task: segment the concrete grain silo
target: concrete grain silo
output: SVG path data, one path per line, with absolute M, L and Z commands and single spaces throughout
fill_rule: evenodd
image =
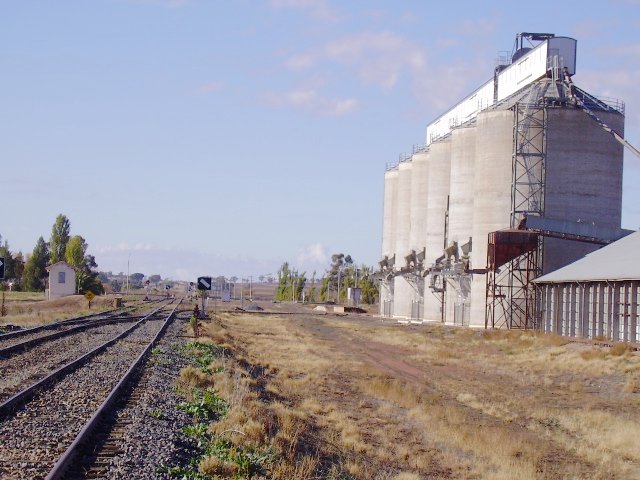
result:
M 476 124 L 454 129 L 451 135 L 451 166 L 447 239 L 447 244 L 457 246 L 456 254 L 460 256 L 469 255 L 470 242 L 473 232 L 475 155 L 476 147 Z M 469 324 L 469 318 L 471 275 L 460 275 L 450 280 L 446 294 L 446 317 L 449 322 L 453 320 L 457 324 Z
M 552 219 L 578 221 L 613 228 L 620 227 L 621 218 L 623 162 L 623 147 L 582 111 L 574 108 L 548 109 L 548 126 L 546 164 L 545 216 Z M 573 261 L 594 250 L 593 245 L 557 239 L 545 239 L 544 274 L 553 271 Z M 624 116 L 618 112 L 599 111 L 597 116 L 621 135 L 624 131 Z
M 513 113 L 509 108 L 482 112 L 477 116 L 476 125 L 475 168 L 474 172 L 473 193 L 474 197 L 472 239 L 473 246 L 472 261 L 474 268 L 484 268 L 486 261 L 488 232 L 508 228 L 510 224 L 512 172 L 512 152 Z M 473 275 L 471 291 L 470 326 L 483 326 L 485 319 L 485 278 L 481 275 Z
M 395 238 L 397 210 L 396 207 L 397 199 L 398 169 L 390 169 L 385 172 L 384 179 L 383 227 L 382 244 L 383 261 L 385 262 L 383 268 L 387 269 L 386 262 L 393 258 L 395 251 Z M 389 316 L 393 314 L 393 278 L 389 279 L 385 277 L 380 283 L 380 314 Z M 393 268 L 392 260 L 389 268 Z
M 449 192 L 451 156 L 451 139 L 444 139 L 433 143 L 429 146 L 428 161 L 428 183 L 426 235 L 426 256 L 425 261 L 426 265 L 431 265 L 443 254 L 444 248 L 445 222 Z M 425 294 L 424 305 L 424 319 L 430 321 L 442 319 L 442 296 L 441 285 L 433 284 L 432 277 L 428 278 L 429 286 Z
M 404 258 L 407 254 L 409 250 L 409 246 L 411 223 L 411 185 L 412 169 L 413 165 L 411 161 L 402 161 L 398 167 L 398 186 L 396 210 L 397 213 L 395 231 L 395 247 L 396 267 L 404 263 Z M 394 288 L 394 316 L 403 319 L 408 319 L 411 315 L 411 304 L 413 297 L 413 289 L 410 283 L 402 276 L 400 275 L 395 277 Z
M 576 70 L 576 40 L 551 34 L 520 33 L 515 40 L 517 48 L 508 64 L 497 67 L 493 78 L 427 126 L 427 154 L 420 153 L 385 175 L 385 207 L 383 233 L 383 257 L 395 256 L 395 264 L 386 263 L 385 277 L 393 279 L 394 318 L 410 318 L 412 302 L 424 298 L 424 320 L 479 326 L 505 326 L 509 328 L 528 328 L 532 324 L 511 318 L 523 312 L 528 317 L 535 302 L 528 285 L 533 277 L 561 267 L 598 247 L 565 239 L 585 240 L 578 232 L 583 224 L 611 230 L 620 229 L 623 149 L 620 139 L 624 129 L 624 103 L 599 99 L 576 87 L 571 78 Z M 419 274 L 426 280 L 423 294 L 407 281 Z M 408 258 L 424 249 L 424 261 L 410 264 Z M 501 320 L 496 321 L 496 310 L 500 309 Z M 417 264 L 422 272 L 410 269 Z
M 414 265 L 423 261 L 423 255 L 426 243 L 427 231 L 427 210 L 428 188 L 428 154 L 425 150 L 413 154 L 411 162 L 413 166 L 411 176 L 411 197 L 410 201 L 411 207 L 410 219 L 411 225 L 409 241 L 409 250 L 415 254 Z M 420 273 L 407 272 L 404 278 L 411 283 L 414 290 L 411 319 L 415 321 L 421 321 L 424 315 L 424 295 L 425 291 L 424 278 Z

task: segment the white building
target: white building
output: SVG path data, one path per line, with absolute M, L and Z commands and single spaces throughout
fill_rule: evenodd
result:
M 53 299 L 76 294 L 76 273 L 73 267 L 64 261 L 60 261 L 47 267 L 46 269 L 49 273 L 49 281 L 48 298 Z

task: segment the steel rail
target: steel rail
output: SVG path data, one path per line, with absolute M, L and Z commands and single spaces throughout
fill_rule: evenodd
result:
M 139 305 L 133 305 L 131 306 L 123 307 L 85 315 L 57 321 L 43 325 L 4 333 L 0 333 L 0 341 L 7 339 L 35 333 L 39 331 L 58 328 L 84 321 L 90 318 L 105 315 L 113 316 L 139 307 Z M 149 304 L 158 303 L 167 299 L 161 299 L 157 300 L 148 301 Z
M 22 329 L 0 334 L 0 341 L 5 339 L 17 337 L 45 330 L 57 328 L 84 321 L 92 317 L 106 315 L 117 314 L 119 309 L 114 309 L 105 311 L 71 318 L 65 320 L 61 320 L 47 324 L 25 329 Z
M 106 342 L 87 353 L 64 365 L 50 374 L 35 383 L 12 396 L 0 405 L 0 420 L 10 415 L 12 411 L 25 403 L 41 388 L 52 384 L 64 376 L 74 371 L 87 361 L 133 331 L 136 328 L 158 312 L 164 308 L 164 305 L 148 314 L 129 328 Z
M 131 322 L 141 318 L 141 316 L 125 317 L 117 317 L 115 318 L 111 315 L 103 319 L 97 319 L 74 327 L 20 342 L 4 348 L 0 348 L 0 358 L 7 358 L 12 354 L 18 351 L 27 349 L 42 343 L 60 338 L 64 336 L 83 331 L 93 327 L 97 327 L 114 323 Z
M 63 479 L 66 472 L 80 452 L 84 445 L 88 443 L 94 431 L 103 417 L 107 415 L 109 411 L 117 401 L 119 396 L 143 362 L 150 351 L 160 339 L 170 324 L 179 305 L 183 302 L 181 298 L 167 317 L 164 323 L 158 332 L 130 367 L 100 406 L 81 430 L 72 443 L 58 460 L 50 472 L 45 478 L 45 480 L 58 480 Z

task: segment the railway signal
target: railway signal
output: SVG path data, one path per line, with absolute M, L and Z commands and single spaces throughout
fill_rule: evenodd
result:
M 200 313 L 203 320 L 206 316 L 206 312 L 205 310 L 206 304 L 207 292 L 212 289 L 212 277 L 207 276 L 205 277 L 198 277 L 196 285 L 198 290 L 200 291 L 202 304 L 202 308 Z
M 212 287 L 212 278 L 210 277 L 198 277 L 197 282 L 197 289 L 200 290 L 206 291 L 210 291 Z

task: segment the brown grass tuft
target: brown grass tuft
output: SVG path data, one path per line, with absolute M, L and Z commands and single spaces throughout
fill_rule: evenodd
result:
M 361 386 L 364 391 L 378 397 L 384 398 L 404 407 L 409 408 L 413 408 L 421 403 L 421 394 L 415 385 L 410 385 L 402 381 L 379 376 L 375 376 L 367 381 L 362 382 Z
M 609 350 L 609 354 L 613 356 L 620 356 L 624 355 L 630 351 L 630 346 L 626 343 L 615 343 Z
M 636 376 L 632 376 L 627 379 L 627 380 L 624 386 L 623 390 L 628 393 L 640 393 L 640 378 Z
M 586 350 L 581 352 L 580 355 L 581 358 L 588 361 L 591 360 L 597 360 L 595 359 L 601 360 L 605 358 L 606 358 L 606 352 L 603 350 L 599 348 L 591 348 L 593 349 Z
M 413 473 L 403 472 L 393 477 L 393 480 L 420 480 L 420 476 Z
M 197 368 L 192 366 L 188 366 L 180 370 L 179 383 L 185 386 L 202 388 L 214 385 L 213 378 L 207 375 Z
M 211 457 L 207 457 L 202 460 L 199 465 L 199 471 L 205 475 L 214 476 L 231 477 L 238 472 L 239 466 L 233 463 L 223 461 L 216 457 L 212 456 Z
M 566 345 L 571 342 L 569 338 L 556 334 L 545 334 L 543 337 L 548 344 L 555 346 L 562 346 Z
M 271 472 L 271 478 L 274 480 L 293 480 L 291 479 L 308 480 L 318 478 L 315 473 L 319 466 L 319 461 L 317 457 L 305 455 L 294 464 L 279 463 Z

